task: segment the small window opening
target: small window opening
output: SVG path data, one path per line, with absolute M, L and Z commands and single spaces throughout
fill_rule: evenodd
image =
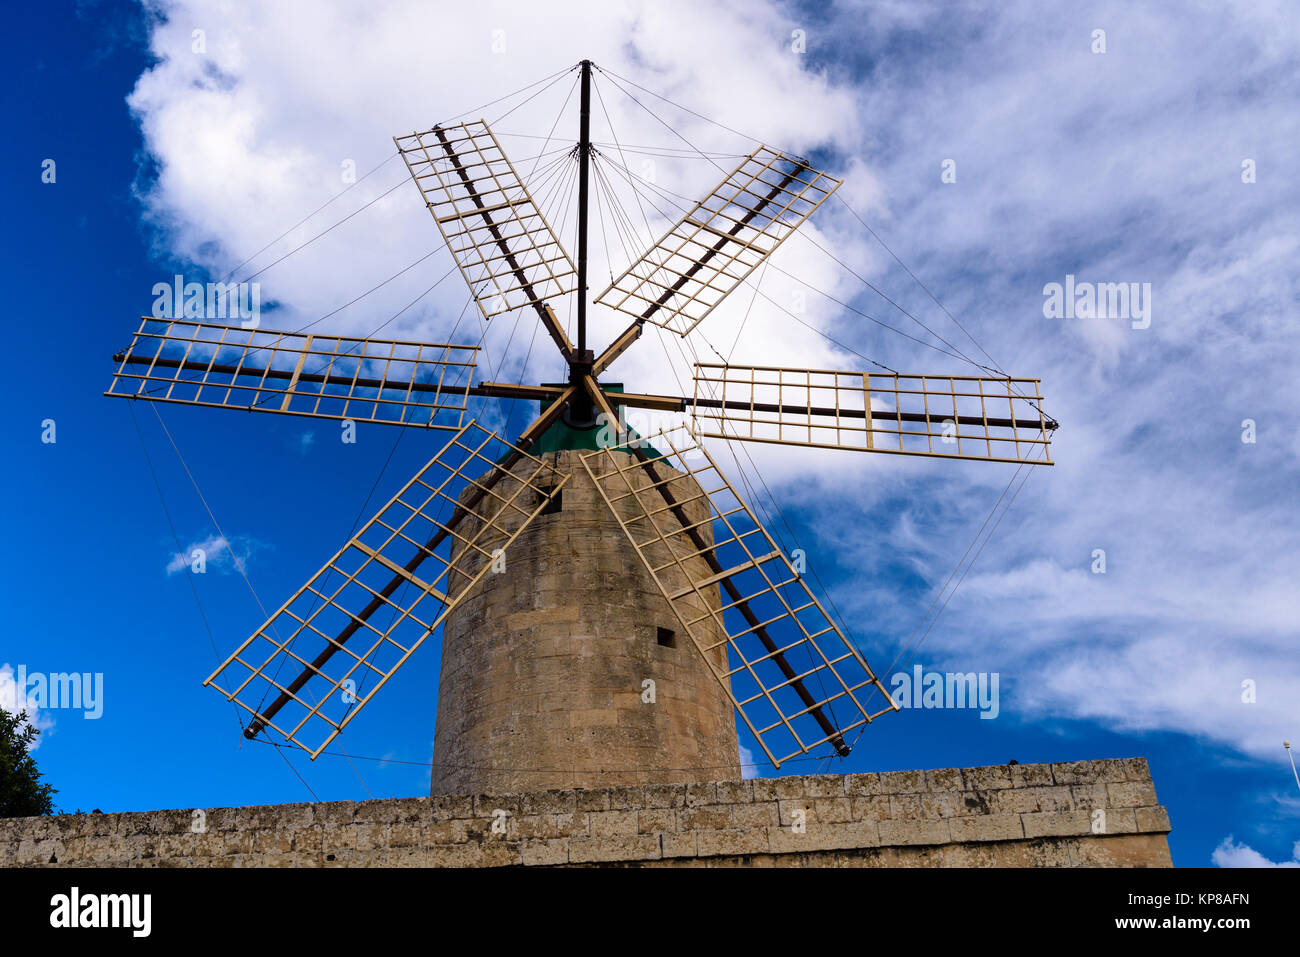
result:
M 562 490 L 556 493 L 543 508 L 540 514 L 552 514 L 562 512 L 562 497 L 563 493 Z M 547 487 L 538 490 L 538 502 L 545 501 L 547 497 L 553 492 L 554 487 Z
M 671 629 L 661 627 L 657 627 L 657 641 L 658 645 L 671 648 L 676 647 L 675 636 L 675 632 Z

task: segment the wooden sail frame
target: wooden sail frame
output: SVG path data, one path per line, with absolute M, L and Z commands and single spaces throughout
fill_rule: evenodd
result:
M 1022 464 L 1051 465 L 1050 442 L 1055 423 L 1043 413 L 1040 379 L 1010 377 L 872 373 L 696 362 L 690 414 L 693 428 L 702 436 L 777 444 Z
M 518 537 L 564 487 L 570 476 L 557 474 L 553 465 L 531 456 L 472 421 L 458 430 L 438 453 L 316 573 L 204 681 L 253 717 L 248 738 L 268 727 L 315 759 L 439 626 L 474 585 L 492 570 L 494 559 Z M 391 612 L 388 622 L 371 623 L 377 609 Z M 286 665 L 298 675 L 292 682 L 279 676 Z M 460 519 L 471 509 L 475 520 L 466 529 Z M 467 506 L 465 492 L 477 498 L 478 506 Z
M 689 428 L 681 426 L 582 455 L 582 464 L 661 594 L 760 746 L 775 766 L 830 742 L 842 742 L 844 735 L 897 708 L 865 660 L 809 589 L 798 572 Z M 695 502 L 705 505 L 710 535 L 701 548 L 698 526 L 681 522 L 679 508 Z M 629 452 L 633 446 L 654 448 L 662 456 L 649 465 L 654 481 L 636 481 L 647 465 Z M 678 486 L 691 479 L 698 491 L 666 503 L 661 491 L 668 486 Z M 829 732 L 813 718 L 817 711 L 831 712 L 833 722 L 837 707 L 843 717 Z M 887 703 L 876 711 L 867 707 L 877 691 Z M 719 604 L 718 584 L 731 584 Z M 726 649 L 726 664 L 720 663 L 717 650 Z M 701 576 L 702 566 L 717 570 Z M 707 556 L 707 567 L 695 560 Z
M 449 125 L 393 138 L 481 312 L 487 318 L 528 306 L 544 307 L 548 300 L 574 291 L 577 287 L 577 269 L 485 120 Z
M 105 396 L 317 418 L 451 430 L 462 427 L 479 346 L 271 330 L 145 316 L 126 350 L 114 357 L 119 364 Z
M 685 336 L 780 246 L 840 185 L 841 181 L 807 165 L 806 161 L 760 145 L 602 292 L 594 301 Z

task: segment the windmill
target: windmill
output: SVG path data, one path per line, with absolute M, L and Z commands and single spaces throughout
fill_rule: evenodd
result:
M 757 147 L 593 300 L 632 320 L 600 353 L 588 348 L 588 210 L 592 63 L 581 62 L 576 261 L 571 258 L 486 121 L 466 121 L 393 138 L 483 317 L 532 312 L 566 364 L 568 381 L 546 385 L 473 380 L 479 345 L 268 331 L 182 319 L 143 318 L 129 348 L 120 353 L 109 396 L 427 429 L 445 440 L 427 464 L 204 681 L 248 713 L 245 738 L 273 735 L 317 758 L 433 633 L 442 628 L 443 654 L 433 778 L 434 792 L 666 780 L 711 780 L 738 776 L 736 715 L 773 766 L 807 754 L 850 753 L 850 736 L 896 706 L 871 668 L 706 448 L 705 439 L 1044 465 L 1054 422 L 1042 413 L 1038 380 L 995 376 L 907 375 L 696 362 L 692 395 L 637 394 L 606 380 L 610 365 L 638 342 L 647 323 L 686 338 L 836 191 L 841 182 L 796 156 L 765 146 Z M 467 415 L 470 398 L 536 400 L 540 413 L 511 441 Z M 682 420 L 646 436 L 626 428 L 627 407 L 667 414 Z M 576 298 L 576 343 L 556 316 L 553 302 Z

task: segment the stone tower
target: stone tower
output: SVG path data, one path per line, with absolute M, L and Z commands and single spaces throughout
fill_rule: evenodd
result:
M 475 793 L 733 779 L 740 777 L 736 727 L 731 703 L 654 583 L 581 464 L 579 450 L 561 448 L 539 456 L 569 478 L 549 513 L 539 515 L 506 552 L 504 571 L 487 573 L 445 620 L 432 779 L 432 793 Z M 669 485 L 678 502 L 699 496 L 695 481 L 684 474 Z M 685 506 L 692 523 L 707 519 L 707 500 L 699 499 Z M 688 587 L 679 570 L 663 571 L 669 590 Z M 661 544 L 650 556 L 655 565 L 673 560 Z M 716 585 L 707 590 L 707 601 L 716 609 L 721 599 Z M 710 576 L 708 566 L 697 557 L 696 581 Z M 635 503 L 619 503 L 625 521 L 631 517 Z M 650 480 L 639 469 L 632 477 L 643 488 Z M 725 644 L 714 652 L 725 667 Z M 655 465 L 662 477 L 669 466 L 661 461 Z M 719 630 L 709 642 L 724 640 Z

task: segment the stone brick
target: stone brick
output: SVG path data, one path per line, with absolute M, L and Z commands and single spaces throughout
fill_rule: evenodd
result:
M 842 796 L 830 798 L 814 798 L 813 803 L 813 815 L 818 822 L 823 824 L 849 821 L 853 819 L 851 799 Z
M 1091 811 L 1056 811 L 1052 812 L 1026 813 L 1021 815 L 1025 838 L 1084 835 L 1091 833 Z
M 589 834 L 593 837 L 602 837 L 622 835 L 634 835 L 638 833 L 638 810 L 611 810 L 602 812 L 593 812 L 588 816 L 589 824 Z
M 649 785 L 644 788 L 646 807 L 655 809 L 683 807 L 685 803 L 685 785 Z
M 434 821 L 444 821 L 469 818 L 473 816 L 473 797 L 468 795 L 433 795 L 429 803 L 429 811 L 430 819 Z
M 938 821 L 904 820 L 894 820 L 882 821 L 877 824 L 881 845 L 943 844 L 950 840 L 950 818 Z
M 354 818 L 356 802 L 350 801 L 317 803 L 313 808 L 313 824 L 324 825 L 350 824 Z
M 786 800 L 804 797 L 803 783 L 801 778 L 797 777 L 786 776 L 777 778 L 753 779 L 754 799 L 758 801 Z
M 1135 758 L 1119 759 L 1124 769 L 1127 781 L 1151 782 L 1151 776 L 1147 759 L 1140 757 Z
M 1083 785 L 1077 784 L 1068 786 L 1073 809 L 1082 810 L 1089 810 L 1106 807 L 1112 803 L 1108 800 L 1107 785 L 1098 783 Z
M 917 793 L 909 794 L 893 794 L 889 795 L 890 807 L 890 818 L 898 820 L 918 820 L 925 817 L 925 809 L 922 803 L 921 795 Z
M 731 804 L 746 803 L 754 801 L 754 789 L 752 780 L 740 780 L 736 781 L 723 781 L 717 782 L 718 804 Z
M 845 795 L 845 786 L 843 776 L 839 775 L 808 775 L 802 777 L 804 796 L 816 798 L 833 798 Z
M 1009 766 L 1012 784 L 1011 786 L 1017 788 L 1039 786 L 1050 786 L 1057 783 L 1053 777 L 1052 764 L 1020 764 Z
M 604 789 L 578 789 L 575 796 L 577 811 L 597 811 L 608 810 L 610 807 L 608 790 Z
M 874 820 L 889 819 L 891 815 L 890 798 L 886 794 L 866 797 L 855 797 L 851 798 L 852 815 L 855 820 L 869 819 Z
M 475 844 L 460 844 L 458 845 L 434 845 L 427 848 L 423 856 L 424 866 L 433 867 L 476 867 L 480 865 L 483 853 L 481 845 Z
M 672 808 L 657 808 L 637 811 L 637 833 L 650 833 L 662 831 L 677 831 L 677 811 Z
M 1060 784 L 1079 785 L 1121 783 L 1129 779 L 1129 767 L 1124 759 L 1053 763 L 1052 767 L 1055 783 Z
M 877 823 L 873 821 L 858 821 L 848 823 L 826 824 L 809 824 L 804 833 L 797 833 L 787 826 L 767 827 L 767 837 L 771 852 L 779 854 L 794 854 L 833 849 L 873 847 L 881 843 Z
M 684 803 L 686 807 L 690 808 L 708 805 L 713 805 L 718 803 L 716 783 L 693 783 L 686 787 Z
M 964 783 L 964 789 L 970 791 L 984 791 L 998 789 L 1009 788 L 1013 787 L 1012 771 L 1015 766 L 997 765 L 962 769 L 961 773 Z
M 960 791 L 965 789 L 963 783 L 962 770 L 957 768 L 930 770 L 926 772 L 926 785 L 928 790 L 935 791 Z
M 1161 806 L 1141 807 L 1136 809 L 1135 822 L 1138 832 L 1155 832 L 1166 833 L 1171 830 L 1170 820 L 1166 808 Z
M 697 857 L 697 832 L 673 833 L 660 833 L 661 854 L 663 858 Z
M 952 842 L 968 842 L 1014 840 L 1025 836 L 1020 814 L 1002 814 L 974 815 L 954 818 L 948 822 Z
M 520 800 L 520 815 L 556 815 L 564 813 L 573 814 L 577 809 L 577 795 L 575 791 L 565 791 L 549 790 L 522 794 Z
M 1155 806 L 1157 802 L 1155 791 L 1150 783 L 1138 781 L 1106 785 L 1109 803 L 1110 807 L 1140 807 Z
M 845 776 L 845 793 L 850 796 L 876 796 L 882 794 L 880 774 L 874 773 L 856 773 Z
M 915 794 L 927 790 L 924 771 L 917 770 L 915 771 L 901 771 L 883 772 L 880 776 L 881 793 L 890 794 Z
M 780 823 L 779 814 L 779 806 L 777 802 L 758 802 L 760 803 L 732 805 L 730 813 L 732 825 L 739 828 L 761 828 Z
M 526 866 L 548 866 L 559 865 L 568 863 L 569 843 L 567 839 L 554 839 L 552 840 L 535 840 L 523 841 L 520 845 L 520 862 Z
M 1136 822 L 1136 813 L 1134 808 L 1110 808 L 1104 809 L 1104 831 L 1100 832 L 1108 835 L 1136 833 L 1138 829 Z M 1091 816 L 1094 812 L 1088 811 Z
M 714 805 L 687 807 L 677 811 L 679 831 L 709 829 L 718 829 L 730 826 L 732 820 L 731 813 L 732 805 Z
M 697 852 L 700 857 L 765 853 L 769 850 L 767 828 L 736 828 L 718 830 L 700 831 L 697 835 Z
M 658 834 L 645 835 L 600 837 L 574 837 L 569 840 L 569 859 L 571 863 L 648 860 L 658 859 L 660 855 L 660 842 Z

